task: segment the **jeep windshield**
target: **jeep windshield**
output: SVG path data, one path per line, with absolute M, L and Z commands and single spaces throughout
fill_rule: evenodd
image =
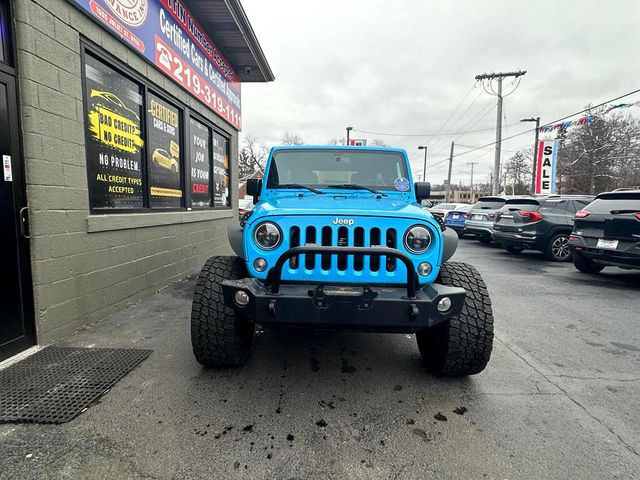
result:
M 376 191 L 386 190 L 395 191 L 405 191 L 410 189 L 406 164 L 404 156 L 397 152 L 363 150 L 327 149 L 288 149 L 275 152 L 272 158 L 267 181 L 267 188 L 275 189 L 282 188 L 293 188 L 292 185 L 316 188 L 337 188 Z

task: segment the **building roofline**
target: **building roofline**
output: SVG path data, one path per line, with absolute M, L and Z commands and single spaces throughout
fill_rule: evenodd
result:
M 244 9 L 239 0 L 224 0 L 224 1 L 235 20 L 249 48 L 257 63 L 264 78 L 267 82 L 275 80 L 273 72 L 259 43 L 256 35 L 251 25 Z

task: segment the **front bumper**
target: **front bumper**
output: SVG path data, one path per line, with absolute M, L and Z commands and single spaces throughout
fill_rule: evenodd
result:
M 429 284 L 417 290 L 417 275 L 409 257 L 400 251 L 384 247 L 337 247 L 305 246 L 290 249 L 283 254 L 269 274 L 267 282 L 252 278 L 222 281 L 222 286 L 225 304 L 235 310 L 243 317 L 264 325 L 292 325 L 319 328 L 407 333 L 425 330 L 454 316 L 462 310 L 466 294 L 465 289 L 437 284 Z M 407 286 L 390 286 L 359 284 L 338 284 L 322 283 L 282 284 L 280 280 L 282 265 L 294 255 L 325 253 L 338 254 L 385 255 L 395 257 L 407 266 Z M 443 313 L 438 308 L 439 302 L 446 297 L 451 301 L 450 307 Z M 238 291 L 243 291 L 246 295 L 244 304 L 238 303 L 236 295 Z

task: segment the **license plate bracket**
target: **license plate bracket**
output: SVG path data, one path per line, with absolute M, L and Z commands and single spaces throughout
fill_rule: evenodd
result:
M 347 303 L 356 305 L 358 309 L 362 309 L 366 310 L 371 308 L 374 300 L 379 294 L 373 291 L 367 284 L 350 286 L 338 285 L 325 285 L 321 284 L 314 289 L 308 292 L 313 299 L 313 303 L 316 308 L 322 309 L 326 309 L 337 303 Z

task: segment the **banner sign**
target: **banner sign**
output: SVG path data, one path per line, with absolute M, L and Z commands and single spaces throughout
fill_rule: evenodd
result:
M 183 3 L 178 0 L 69 0 L 74 2 L 100 23 L 110 30 L 131 48 L 151 62 L 179 85 L 200 100 L 219 116 L 239 130 L 241 126 L 241 98 L 239 77 L 231 65 L 224 57 Z
M 546 141 L 541 140 L 538 146 L 538 154 L 536 170 L 535 194 L 552 194 L 556 192 L 556 170 L 559 140 Z
M 365 139 L 350 139 L 349 142 L 349 146 L 367 146 L 367 140 Z

